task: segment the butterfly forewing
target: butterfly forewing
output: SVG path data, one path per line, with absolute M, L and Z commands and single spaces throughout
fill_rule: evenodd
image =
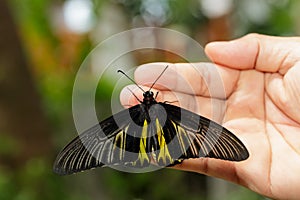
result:
M 103 165 L 87 150 L 86 146 L 90 146 L 90 145 L 94 140 L 95 142 L 94 137 L 97 137 L 96 132 L 94 132 L 98 125 L 93 127 L 89 130 L 89 132 L 82 133 L 81 137 L 77 137 L 66 146 L 59 154 L 54 164 L 54 172 L 55 172 L 62 175 L 74 173 L 88 169 L 100 166 Z M 100 146 L 104 146 L 105 140 L 101 140 L 103 141 L 97 141 L 98 145 Z
M 126 134 L 129 128 L 131 119 L 129 115 L 129 110 L 124 110 L 110 117 L 96 125 L 85 131 L 68 144 L 58 155 L 54 164 L 54 172 L 64 175 L 73 173 L 97 167 L 107 164 L 121 163 L 125 161 L 125 157 L 126 151 L 138 152 L 139 148 L 135 146 L 139 141 Z M 138 158 L 132 158 L 128 155 L 126 155 L 127 160 L 135 160 Z M 132 111 L 136 110 L 140 106 L 135 106 L 129 109 Z

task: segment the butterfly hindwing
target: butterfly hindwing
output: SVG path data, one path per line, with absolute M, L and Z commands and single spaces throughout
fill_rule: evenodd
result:
M 226 160 L 235 161 L 239 161 L 247 159 L 249 155 L 247 149 L 239 139 L 233 134 L 225 128 L 218 124 L 206 118 L 201 116 L 179 107 L 164 103 L 160 103 L 166 110 L 168 114 L 168 118 L 172 123 L 176 130 L 178 143 L 180 144 L 182 150 L 182 154 L 180 158 L 187 158 L 208 157 L 221 159 Z

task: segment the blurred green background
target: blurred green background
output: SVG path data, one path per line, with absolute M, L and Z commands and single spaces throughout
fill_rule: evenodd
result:
M 198 174 L 167 169 L 143 174 L 129 174 L 106 168 L 99 169 L 64 177 L 58 176 L 52 173 L 52 164 L 59 150 L 76 135 L 72 114 L 72 88 L 76 73 L 87 54 L 101 41 L 116 33 L 136 27 L 154 26 L 170 28 L 185 33 L 204 45 L 210 41 L 231 39 L 253 32 L 282 36 L 298 35 L 300 31 L 300 0 L 238 0 L 192 0 L 188 1 L 178 0 L 66 0 L 0 0 L 0 200 L 12 199 L 16 200 L 89 199 L 231 199 L 259 200 L 265 198 L 242 187 Z M 98 88 L 96 97 L 97 109 L 108 117 L 113 86 L 104 80 L 104 87 Z M 136 65 L 152 61 L 166 61 L 175 62 L 179 60 L 172 55 L 152 52 L 137 52 L 133 58 Z M 173 45 L 177 42 L 166 40 L 166 44 Z

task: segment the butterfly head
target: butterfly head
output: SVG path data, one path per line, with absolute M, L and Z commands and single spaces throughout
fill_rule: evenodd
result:
M 154 98 L 154 93 L 151 91 L 147 91 L 143 93 L 143 97 L 146 98 L 152 98 L 150 97 Z
M 157 103 L 157 101 L 155 100 L 158 94 L 158 92 L 157 92 L 155 97 L 154 98 L 154 94 L 151 90 L 154 86 L 158 80 L 163 74 L 167 69 L 168 68 L 168 64 L 153 83 L 148 91 L 146 91 L 141 87 L 132 79 L 124 72 L 121 70 L 116 71 L 120 73 L 121 73 L 127 77 L 130 80 L 142 91 L 143 91 L 143 101 L 141 101 L 137 98 L 133 92 L 131 92 L 137 99 L 139 102 L 147 105 L 151 105 Z
M 156 102 L 156 101 L 154 97 L 154 93 L 153 92 L 149 90 L 149 91 L 144 92 L 143 95 L 144 99 L 143 97 L 143 103 L 150 105 L 149 104 L 157 103 Z

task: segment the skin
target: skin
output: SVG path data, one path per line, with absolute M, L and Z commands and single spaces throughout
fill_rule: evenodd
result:
M 275 37 L 256 34 L 250 34 L 232 41 L 210 43 L 205 47 L 205 51 L 208 56 L 215 64 L 199 63 L 192 64 L 182 63 L 178 64 L 152 63 L 140 66 L 135 73 L 135 79 L 138 84 L 145 85 L 145 90 L 168 64 L 169 67 L 153 88 L 153 92 L 159 91 L 157 101 L 177 101 L 173 103 L 207 117 L 215 120 L 234 133 L 246 146 L 251 156 L 247 160 L 240 162 L 232 162 L 206 158 L 189 159 L 174 167 L 180 170 L 191 171 L 224 179 L 246 187 L 262 195 L 276 199 L 299 199 L 300 193 L 300 38 L 294 37 Z M 121 104 L 126 105 L 133 105 L 138 103 L 129 90 L 125 89 L 121 92 Z M 142 91 L 136 90 L 136 86 L 129 86 L 140 99 L 142 99 Z M 220 78 L 223 82 L 222 89 L 216 83 Z

